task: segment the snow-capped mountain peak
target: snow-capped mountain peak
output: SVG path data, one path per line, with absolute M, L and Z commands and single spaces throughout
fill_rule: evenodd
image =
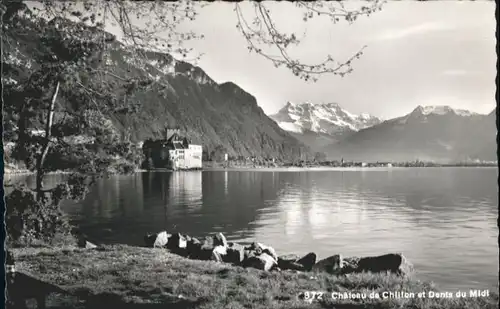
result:
M 332 135 L 337 135 L 340 133 L 358 131 L 367 127 L 372 126 L 381 122 L 381 120 L 368 114 L 355 115 L 342 108 L 338 103 L 330 103 L 314 104 L 308 101 L 300 103 L 287 102 L 284 107 L 275 114 L 270 116 L 283 130 L 299 133 L 310 131 Z
M 414 114 L 420 114 L 426 116 L 433 114 L 434 115 L 444 115 L 448 114 L 453 113 L 460 116 L 469 116 L 478 115 L 475 113 L 467 110 L 459 109 L 455 109 L 449 106 L 440 105 L 434 106 L 420 106 L 420 105 L 411 113 Z

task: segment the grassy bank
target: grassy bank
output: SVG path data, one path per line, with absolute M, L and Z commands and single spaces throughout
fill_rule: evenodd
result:
M 19 271 L 30 273 L 47 282 L 56 284 L 80 296 L 54 296 L 48 298 L 48 308 L 84 308 L 83 299 L 90 299 L 87 308 L 207 308 L 260 308 L 264 309 L 281 308 L 285 309 L 302 308 L 489 308 L 498 308 L 498 296 L 494 295 L 487 298 L 443 298 L 439 299 L 421 298 L 399 299 L 333 300 L 330 296 L 332 291 L 370 293 L 370 292 L 399 291 L 418 292 L 436 290 L 432 284 L 423 283 L 413 278 L 400 278 L 390 275 L 359 274 L 342 277 L 336 277 L 326 274 L 279 272 L 268 273 L 253 269 L 248 269 L 207 261 L 199 261 L 189 260 L 169 253 L 164 249 L 155 249 L 124 246 L 107 246 L 100 250 L 31 248 L 13 249 Z M 299 294 L 306 291 L 327 291 L 322 300 L 310 303 L 298 298 Z

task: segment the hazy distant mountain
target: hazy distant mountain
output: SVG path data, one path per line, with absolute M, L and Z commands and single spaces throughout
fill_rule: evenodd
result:
M 470 159 L 496 160 L 496 115 L 495 111 L 487 115 L 483 115 L 464 110 L 454 109 L 448 106 L 420 106 L 405 116 L 385 121 L 381 123 L 359 131 L 349 136 L 337 143 L 325 148 L 325 152 L 331 157 L 343 158 L 347 160 L 385 161 L 390 160 L 400 161 L 417 160 L 456 161 Z
M 348 135 L 381 122 L 381 120 L 373 116 L 367 114 L 355 115 L 350 113 L 335 103 L 313 104 L 308 102 L 297 104 L 289 102 L 275 114 L 270 116 L 281 128 L 289 132 L 298 139 L 307 144 L 314 149 L 330 144 L 343 138 Z
M 157 52 L 147 52 L 144 59 L 138 62 L 121 43 L 116 42 L 104 53 L 105 62 L 100 63 L 103 69 L 118 76 L 136 77 L 146 74 L 169 87 L 155 87 L 148 89 L 137 87 L 126 99 L 139 101 L 142 105 L 140 112 L 122 117 L 107 115 L 121 133 L 131 135 L 132 140 L 141 141 L 150 138 L 164 138 L 165 126 L 177 126 L 197 143 L 201 143 L 207 152 L 219 148 L 233 156 L 271 156 L 285 158 L 299 157 L 307 148 L 269 118 L 257 104 L 256 98 L 231 82 L 219 84 L 213 80 L 200 68 L 186 62 L 176 60 L 171 55 Z M 33 55 L 40 53 L 39 46 L 43 35 L 32 19 L 28 18 L 18 17 L 16 29 L 11 29 L 8 35 L 2 37 L 4 45 L 2 81 L 8 88 L 21 83 L 41 65 L 32 59 L 41 59 Z M 64 23 L 64 27 L 76 27 L 76 24 L 69 21 L 57 21 Z M 116 84 L 120 87 L 121 80 L 117 79 Z M 95 29 L 84 28 L 89 31 L 100 31 Z M 18 45 L 7 44 L 12 41 Z M 61 100 L 60 104 L 69 104 Z

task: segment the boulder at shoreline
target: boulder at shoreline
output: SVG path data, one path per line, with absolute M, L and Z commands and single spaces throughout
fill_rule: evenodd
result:
M 166 248 L 168 249 L 172 252 L 182 256 L 187 257 L 188 256 L 187 247 L 187 240 L 185 236 L 179 233 L 173 233 L 168 239 L 168 243 L 167 241 Z
M 335 255 L 334 255 L 319 261 L 315 264 L 313 265 L 312 270 L 312 271 L 319 272 L 326 272 L 332 274 L 339 274 L 343 266 L 343 259 L 341 255 L 337 254 Z
M 201 259 L 201 249 L 202 245 L 201 241 L 194 237 L 190 237 L 186 244 L 187 256 L 191 259 Z
M 216 245 L 212 251 L 212 260 L 216 261 L 217 262 L 223 262 L 223 256 L 226 256 L 227 254 L 227 247 L 226 247 L 222 245 L 218 245 L 217 247 Z
M 270 271 L 273 267 L 277 266 L 277 261 L 270 255 L 266 253 L 261 253 L 263 254 L 257 255 L 251 256 L 251 257 L 244 261 L 244 267 L 250 267 L 266 271 Z
M 213 239 L 214 241 L 214 245 L 217 246 L 227 247 L 228 244 L 225 236 L 221 233 L 218 233 L 214 235 Z
M 407 275 L 413 272 L 413 265 L 407 261 L 407 259 L 401 254 L 387 254 L 385 255 L 370 257 L 360 258 L 357 264 L 356 272 L 384 272 L 388 271 L 395 274 L 402 275 Z
M 147 247 L 165 248 L 174 253 L 191 259 L 206 260 L 211 260 L 221 263 L 229 263 L 237 266 L 250 267 L 266 271 L 279 270 L 286 270 L 302 272 L 324 272 L 334 275 L 342 275 L 353 273 L 369 272 L 373 273 L 388 272 L 404 276 L 413 272 L 413 265 L 400 253 L 392 253 L 379 256 L 367 257 L 352 257 L 344 258 L 339 253 L 316 262 L 317 256 L 313 251 L 301 257 L 295 254 L 291 254 L 279 256 L 274 248 L 255 241 L 247 246 L 227 241 L 226 237 L 221 232 L 207 237 L 202 241 L 190 236 L 176 233 L 170 235 L 165 231 L 155 234 L 148 235 L 144 237 Z
M 164 247 L 167 245 L 169 237 L 172 236 L 165 231 L 164 231 L 154 234 L 147 234 L 144 238 L 144 239 L 146 246 L 155 248 L 160 247 Z
M 237 243 L 229 243 L 228 246 L 227 251 L 227 255 L 223 258 L 224 262 L 229 263 L 236 265 L 242 265 L 240 264 L 244 261 L 245 255 L 245 247 Z
M 278 267 L 282 270 L 311 271 L 316 261 L 316 254 L 312 252 L 307 254 L 303 258 L 295 254 L 291 254 L 278 257 Z

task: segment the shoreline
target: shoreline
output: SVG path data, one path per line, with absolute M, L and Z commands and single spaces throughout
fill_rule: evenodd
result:
M 9 169 L 5 168 L 4 171 L 4 175 L 33 175 L 36 173 L 35 172 L 24 169 Z M 66 174 L 70 174 L 73 172 L 69 171 L 51 171 L 53 172 L 48 172 L 44 175 L 53 175 Z
M 452 165 L 430 166 L 394 166 L 390 167 L 384 166 L 367 166 L 363 167 L 357 166 L 323 166 L 309 166 L 305 167 L 293 166 L 277 166 L 273 167 L 263 166 L 230 166 L 226 167 L 222 166 L 208 166 L 194 171 L 245 171 L 266 170 L 289 171 L 342 171 L 340 170 L 355 171 L 382 170 L 394 170 L 424 168 L 498 168 L 498 165 Z M 34 175 L 34 172 L 28 170 L 6 169 L 4 171 L 4 175 L 14 176 L 17 175 Z M 192 170 L 179 170 L 175 171 L 164 169 L 153 169 L 149 170 L 145 169 L 138 169 L 132 173 L 157 172 L 187 172 Z M 71 171 L 54 171 L 46 173 L 46 175 L 60 175 L 71 174 Z
M 339 171 L 343 170 L 354 171 L 382 170 L 395 170 L 424 168 L 428 169 L 433 168 L 498 168 L 498 166 L 437 166 L 419 167 L 415 166 L 407 167 L 366 167 L 342 167 L 324 166 L 302 167 L 287 167 L 283 166 L 275 167 L 233 167 L 211 167 L 203 168 L 203 171 L 220 171 L 253 170 L 269 170 L 292 171 Z
M 141 308 L 146 304 L 168 307 L 191 308 L 245 308 L 250 307 L 258 309 L 320 308 L 343 307 L 355 309 L 368 308 L 378 309 L 401 308 L 426 309 L 433 308 L 469 308 L 474 309 L 485 308 L 489 309 L 498 308 L 498 295 L 490 290 L 487 297 L 429 297 L 425 298 L 413 297 L 398 297 L 396 292 L 422 293 L 441 292 L 433 283 L 423 282 L 412 276 L 404 278 L 393 275 L 364 273 L 340 276 L 323 273 L 280 271 L 270 272 L 212 261 L 191 260 L 172 253 L 168 249 L 137 247 L 122 245 L 108 245 L 92 249 L 85 249 L 73 247 L 47 248 L 12 248 L 18 271 L 30 273 L 42 280 L 51 284 L 55 284 L 68 291 L 92 296 L 96 301 L 94 308 L 110 307 L 108 302 L 103 306 L 104 297 L 112 296 L 113 306 L 127 305 L 131 308 Z M 68 307 L 83 308 L 81 297 L 60 296 L 49 300 L 58 303 L 66 303 Z M 379 298 L 362 298 L 350 297 L 334 299 L 333 295 L 371 295 L 378 293 L 387 295 L 392 292 L 395 297 Z M 322 292 L 322 298 L 316 297 L 314 301 L 304 299 L 305 292 Z

